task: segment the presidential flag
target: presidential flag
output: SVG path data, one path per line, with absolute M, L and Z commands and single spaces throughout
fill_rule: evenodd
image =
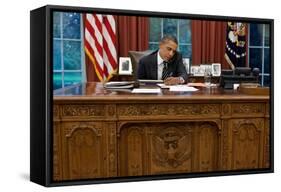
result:
M 93 65 L 98 78 L 102 83 L 108 81 L 117 70 L 117 63 L 116 40 L 116 25 L 114 17 L 112 15 L 90 14 L 86 14 L 85 25 L 85 33 L 84 42 L 85 52 L 90 61 Z
M 235 69 L 235 67 L 245 67 L 246 65 L 246 23 L 236 22 L 228 22 L 227 27 L 226 41 L 225 52 L 225 58 L 228 63 L 232 69 Z

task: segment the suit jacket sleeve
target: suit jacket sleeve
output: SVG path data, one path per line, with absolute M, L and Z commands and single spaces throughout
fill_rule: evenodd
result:
M 182 56 L 179 52 L 178 55 L 176 62 L 177 62 L 177 76 L 182 77 L 185 81 L 186 83 L 188 78 L 187 73 L 185 67 L 183 63 Z

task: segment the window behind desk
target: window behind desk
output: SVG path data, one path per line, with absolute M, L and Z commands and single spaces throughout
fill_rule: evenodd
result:
M 62 12 L 55 12 L 53 19 L 53 69 L 54 73 L 53 78 L 53 88 L 56 89 L 62 88 L 77 83 L 84 82 L 86 81 L 85 72 L 85 68 L 83 44 L 83 21 L 82 14 L 73 12 L 64 13 Z M 158 49 L 160 39 L 166 34 L 170 34 L 177 37 L 179 44 L 178 48 L 184 58 L 190 58 L 190 62 L 192 65 L 192 47 L 191 20 L 187 19 L 176 19 L 166 18 L 150 17 L 149 22 L 149 49 L 154 50 Z M 248 37 L 249 41 L 248 46 L 248 62 L 251 68 L 257 67 L 261 70 L 260 77 L 260 83 L 264 86 L 270 86 L 270 47 L 269 42 L 270 32 L 268 24 L 263 24 L 251 23 L 249 26 Z
M 154 50 L 158 49 L 160 39 L 165 35 L 169 34 L 174 36 L 177 37 L 179 44 L 179 50 L 182 54 L 184 58 L 190 58 L 191 61 L 192 53 L 191 32 L 191 24 L 190 20 L 186 19 L 181 19 L 159 18 L 155 18 L 151 17 L 150 19 L 150 23 L 149 44 L 149 48 L 150 50 Z
M 270 84 L 270 39 L 270 35 L 269 24 L 255 24 L 251 23 L 249 29 L 249 43 L 248 48 L 249 58 L 248 56 L 250 67 L 252 68 L 256 67 L 260 69 L 260 84 L 264 86 L 269 86 Z
M 83 29 L 81 24 L 82 19 L 80 13 L 72 13 L 70 12 L 66 13 L 58 12 L 54 12 L 53 25 L 53 69 L 54 73 L 53 78 L 53 89 L 62 88 L 71 85 L 75 83 L 80 83 L 85 77 L 84 63 L 84 59 L 83 48 L 83 43 L 81 39 L 83 39 Z

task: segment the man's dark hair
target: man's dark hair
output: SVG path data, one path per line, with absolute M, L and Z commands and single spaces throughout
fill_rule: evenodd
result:
M 160 43 L 165 43 L 169 40 L 172 41 L 178 45 L 178 42 L 176 37 L 172 35 L 165 35 L 165 37 L 164 35 L 160 41 Z

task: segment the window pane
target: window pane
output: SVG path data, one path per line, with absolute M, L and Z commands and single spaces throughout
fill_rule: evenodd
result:
M 270 73 L 270 49 L 268 48 L 264 48 L 264 73 Z
M 80 39 L 80 14 L 78 13 L 63 13 L 63 37 L 66 38 L 76 39 Z
M 179 20 L 175 19 L 171 19 L 165 18 L 163 22 L 163 29 L 164 35 L 172 35 L 176 37 L 177 37 L 177 21 Z
M 61 35 L 61 30 L 60 17 L 60 13 L 58 12 L 54 12 L 53 15 L 53 37 L 55 38 L 59 38 L 61 37 L 60 33 Z
M 270 86 L 271 82 L 270 83 L 271 76 L 264 75 L 264 82 L 263 86 L 271 87 Z
M 81 72 L 65 72 L 64 75 L 64 85 L 65 87 L 68 86 L 78 83 L 80 83 L 82 79 L 82 77 Z
M 270 87 L 270 82 L 271 76 L 267 75 L 260 75 L 259 78 L 259 82 L 262 86 L 266 87 Z M 263 85 L 262 83 L 263 80 Z
M 263 24 L 250 24 L 250 46 L 262 46 L 262 42 L 263 28 Z
M 53 90 L 57 89 L 62 88 L 62 73 L 58 72 L 60 73 L 57 72 L 54 72 L 53 75 Z
M 61 64 L 61 40 L 54 40 L 53 43 L 53 69 L 56 70 L 60 70 L 62 69 Z
M 149 41 L 152 42 L 159 42 L 161 38 L 161 23 L 162 19 L 160 18 L 150 18 L 150 28 Z
M 252 68 L 259 68 L 261 73 L 262 71 L 262 48 L 250 48 L 250 57 L 249 66 Z
M 266 46 L 270 46 L 270 31 L 269 24 L 265 24 L 265 34 L 264 38 L 265 42 L 264 41 L 265 45 Z
M 191 60 L 192 52 L 192 46 L 190 45 L 180 45 L 179 47 L 179 51 L 180 51 L 184 59 L 185 58 L 190 58 Z
M 159 45 L 158 44 L 150 43 L 149 44 L 149 50 L 155 50 L 159 49 Z
M 63 44 L 64 68 L 66 70 L 80 70 L 81 68 L 81 42 L 79 41 L 69 41 L 65 40 Z
M 179 43 L 186 43 L 191 44 L 191 35 L 190 24 L 190 20 L 179 20 Z

